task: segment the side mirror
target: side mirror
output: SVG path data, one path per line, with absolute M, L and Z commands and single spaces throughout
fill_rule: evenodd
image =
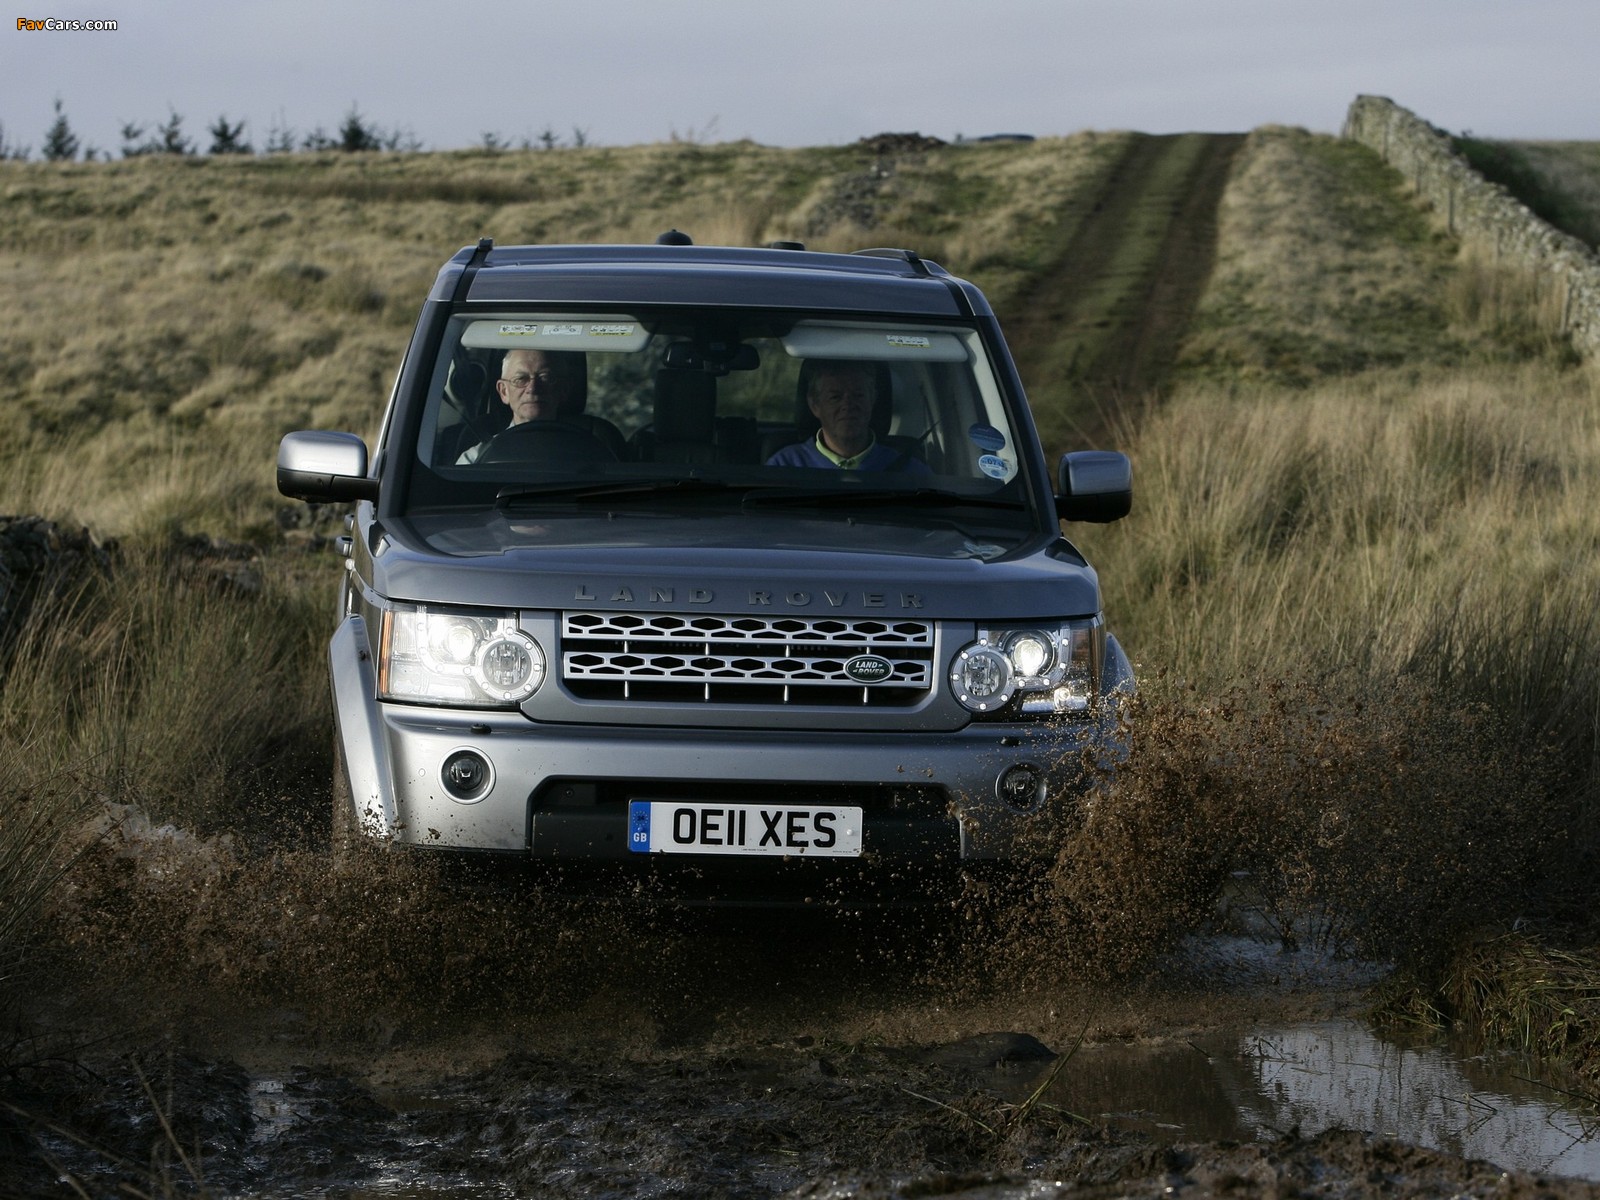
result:
M 377 500 L 380 481 L 368 476 L 368 453 L 364 442 L 355 434 L 326 431 L 301 431 L 286 434 L 280 444 L 277 461 L 277 485 L 280 492 L 291 498 L 315 502 L 342 502 L 356 500 Z
M 1058 469 L 1058 493 L 1055 498 L 1058 516 L 1063 520 L 1108 523 L 1127 516 L 1132 506 L 1132 464 L 1124 453 L 1108 451 L 1079 451 L 1063 455 Z

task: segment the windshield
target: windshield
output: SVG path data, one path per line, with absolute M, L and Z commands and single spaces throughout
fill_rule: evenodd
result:
M 873 519 L 913 520 L 960 509 L 963 522 L 1030 530 L 1036 527 L 1013 424 L 976 329 L 960 325 L 723 311 L 579 313 L 523 310 L 457 315 L 449 324 L 420 419 L 404 509 L 415 514 L 461 508 L 647 504 L 679 510 L 788 512 L 800 507 L 847 515 L 859 506 Z

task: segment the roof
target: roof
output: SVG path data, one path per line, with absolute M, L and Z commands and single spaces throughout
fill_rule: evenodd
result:
M 464 248 L 439 272 L 430 300 L 464 299 L 471 302 L 563 302 L 579 304 L 667 304 L 797 308 L 929 316 L 967 316 L 990 311 L 976 289 L 909 251 L 883 249 L 844 254 L 788 249 L 649 244 L 503 246 L 482 243 L 476 248 Z

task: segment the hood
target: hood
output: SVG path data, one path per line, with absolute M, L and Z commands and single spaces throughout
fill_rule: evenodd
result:
M 373 587 L 389 599 L 404 602 L 522 609 L 744 613 L 863 617 L 897 615 L 969 620 L 1087 616 L 1100 611 L 1098 577 L 1071 545 L 1059 537 L 987 536 L 983 531 L 858 521 L 736 516 L 611 519 L 605 515 L 559 516 L 488 514 L 389 521 L 368 531 Z

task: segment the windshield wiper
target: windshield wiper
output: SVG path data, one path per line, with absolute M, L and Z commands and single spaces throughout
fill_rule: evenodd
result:
M 689 477 L 668 479 L 616 479 L 581 482 L 562 482 L 541 485 L 506 487 L 497 494 L 496 506 L 502 508 L 525 504 L 535 504 L 552 500 L 606 500 L 673 493 L 681 495 L 733 493 L 742 494 L 755 485 L 734 485 L 718 479 Z
M 851 489 L 804 490 L 788 489 L 745 498 L 745 506 L 768 505 L 877 507 L 901 505 L 924 508 L 947 508 L 970 507 L 1023 511 L 1028 506 L 1020 501 L 969 495 L 935 488 L 895 489 Z

